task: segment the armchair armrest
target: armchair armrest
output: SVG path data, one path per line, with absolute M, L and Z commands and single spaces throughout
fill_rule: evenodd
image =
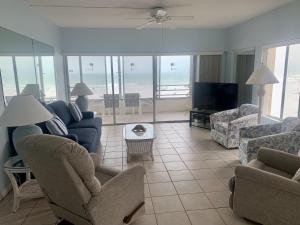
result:
M 281 130 L 281 123 L 276 123 L 274 124 L 266 124 L 253 126 L 245 127 L 240 129 L 240 137 L 243 138 L 256 138 L 258 137 L 270 135 L 279 133 Z
M 101 221 L 101 224 L 105 225 L 120 224 L 121 221 L 123 221 L 124 217 L 129 215 L 140 205 L 144 202 L 144 175 L 145 171 L 143 167 L 139 166 L 135 166 L 131 168 L 113 177 L 113 178 L 103 185 L 101 190 L 98 195 L 94 196 L 90 201 L 87 206 L 88 211 L 94 221 Z
M 234 186 L 238 187 L 239 179 L 244 179 L 256 184 L 259 186 L 264 186 L 268 188 L 277 189 L 275 190 L 286 192 L 300 196 L 300 192 L 299 183 L 296 181 L 268 172 L 253 167 L 243 166 L 237 166 L 235 170 L 236 180 L 236 185 Z
M 66 138 L 74 141 L 78 143 L 78 136 L 75 134 L 69 134 L 65 135 L 55 135 L 57 136 Z
M 244 116 L 231 121 L 230 123 L 229 121 L 229 130 L 237 130 L 244 127 L 252 126 L 257 124 L 257 120 L 258 114 L 249 114 L 251 115 Z
M 233 109 L 220 112 L 215 113 L 211 115 L 210 116 L 210 123 L 212 128 L 213 128 L 215 123 L 218 122 L 229 122 L 233 120 L 237 119 L 239 110 L 238 108 L 234 109 Z
M 279 170 L 284 171 L 292 175 L 294 175 L 296 172 L 300 167 L 300 157 L 284 152 L 272 149 L 265 148 L 261 148 L 258 153 L 257 158 L 260 161 L 264 163 L 269 166 Z
M 83 118 L 83 119 L 87 119 L 94 118 L 94 112 L 90 111 L 85 111 L 87 112 L 82 112 Z

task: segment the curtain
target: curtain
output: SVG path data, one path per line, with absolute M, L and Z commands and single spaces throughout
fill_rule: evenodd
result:
M 200 82 L 218 82 L 220 81 L 221 73 L 221 55 L 202 55 L 200 56 L 199 67 L 199 71 L 196 75 L 196 77 L 195 81 Z
M 238 96 L 238 105 L 239 105 L 252 102 L 252 86 L 250 85 L 246 85 L 246 82 L 253 71 L 254 69 L 254 55 L 239 55 L 237 56 L 236 73 L 236 81 L 239 85 Z

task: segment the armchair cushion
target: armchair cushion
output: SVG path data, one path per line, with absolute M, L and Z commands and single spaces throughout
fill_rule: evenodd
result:
M 242 104 L 239 108 L 239 112 L 238 116 L 241 117 L 253 114 L 257 114 L 258 112 L 258 107 L 256 105 L 250 104 Z
M 293 178 L 293 180 L 298 181 L 296 182 L 300 182 L 300 167 L 295 174 Z
M 233 109 L 220 112 L 215 113 L 210 116 L 210 123 L 212 127 L 213 128 L 214 128 L 214 124 L 218 122 L 227 122 L 227 123 L 233 120 L 238 118 L 238 114 L 239 110 L 238 108 L 234 109 Z
M 227 131 L 228 131 L 228 127 L 229 123 L 223 122 L 216 122 L 214 125 L 215 130 L 225 135 L 226 135 Z
M 285 132 L 300 131 L 300 119 L 295 117 L 288 117 L 284 119 L 281 124 L 282 124 L 281 127 L 281 132 Z
M 262 170 L 273 174 L 277 174 L 277 175 L 291 179 L 293 177 L 292 175 L 280 170 L 274 168 L 269 166 L 262 162 L 256 159 L 255 159 L 251 161 L 247 164 L 247 166 Z
M 281 124 L 279 123 L 275 123 L 273 124 L 267 124 L 252 126 L 245 127 L 240 129 L 240 137 L 243 138 L 255 138 L 268 135 L 277 134 L 281 132 Z

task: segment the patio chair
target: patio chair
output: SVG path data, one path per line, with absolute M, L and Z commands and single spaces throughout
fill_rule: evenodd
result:
M 109 115 L 110 114 L 112 114 L 113 107 L 114 105 L 115 109 L 119 109 L 120 104 L 119 101 L 119 94 L 104 94 L 104 100 L 103 115 L 105 115 L 108 110 Z M 120 113 L 120 110 L 119 111 Z
M 136 109 L 138 110 L 139 114 L 141 114 L 140 96 L 140 94 L 138 93 L 126 93 L 124 96 L 125 107 L 126 109 L 131 108 L 132 112 L 132 114 L 134 114 Z

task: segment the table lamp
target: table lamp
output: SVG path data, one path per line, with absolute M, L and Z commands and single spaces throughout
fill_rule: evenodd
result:
M 16 143 L 25 137 L 29 135 L 36 134 L 42 134 L 42 129 L 34 124 L 46 121 L 52 118 L 53 116 L 45 107 L 41 105 L 42 104 L 31 95 L 24 96 L 20 95 L 21 96 L 14 96 L 8 104 L 4 112 L 0 118 L 0 124 L 9 127 L 17 127 L 13 132 L 12 137 L 13 143 L 18 154 L 18 151 L 16 147 Z
M 279 82 L 275 75 L 270 70 L 266 65 L 262 64 L 261 65 L 261 66 L 254 71 L 250 76 L 246 83 L 246 84 L 253 85 L 258 85 L 258 89 L 257 93 L 259 100 L 259 105 L 258 120 L 258 124 L 262 123 L 261 122 L 262 113 L 263 99 L 265 93 L 264 86 L 264 85 L 268 84 L 272 84 L 279 83 Z
M 23 90 L 22 89 L 21 95 L 31 95 L 37 99 L 41 99 L 41 90 L 40 92 L 39 84 L 26 84 L 26 85 Z
M 78 96 L 75 102 L 77 102 L 76 103 L 82 112 L 84 112 L 88 110 L 88 95 L 92 95 L 93 93 L 88 87 L 85 83 L 81 82 L 82 83 L 77 83 L 71 92 L 71 96 Z

